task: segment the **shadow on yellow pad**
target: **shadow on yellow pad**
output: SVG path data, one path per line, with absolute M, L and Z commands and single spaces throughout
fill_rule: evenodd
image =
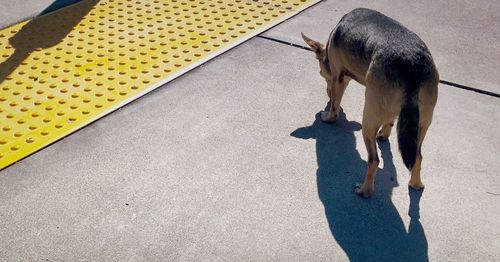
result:
M 0 170 L 9 165 L 92 122 L 201 64 L 298 13 L 320 0 L 274 0 L 260 1 L 238 0 L 230 1 L 172 0 L 87 0 L 44 16 L 0 30 Z

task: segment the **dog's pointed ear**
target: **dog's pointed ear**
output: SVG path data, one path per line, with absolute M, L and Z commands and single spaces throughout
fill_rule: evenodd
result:
M 311 47 L 312 51 L 318 54 L 324 49 L 324 45 L 318 42 L 311 39 L 305 35 L 301 32 L 302 37 L 305 42 Z

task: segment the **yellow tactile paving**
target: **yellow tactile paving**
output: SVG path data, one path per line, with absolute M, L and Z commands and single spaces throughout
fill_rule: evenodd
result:
M 320 0 L 223 0 L 88 0 L 36 19 L 18 24 L 0 31 L 0 169 L 36 151 L 154 89 L 185 72 L 307 8 Z

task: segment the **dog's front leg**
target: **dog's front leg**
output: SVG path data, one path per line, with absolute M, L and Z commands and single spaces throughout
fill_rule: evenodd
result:
M 322 111 L 321 114 L 321 120 L 324 122 L 329 123 L 333 123 L 337 120 L 338 114 L 339 113 L 335 113 L 336 110 L 334 101 L 331 100 L 330 103 L 330 107 L 329 111 Z
M 345 90 L 347 86 L 347 82 L 339 82 L 333 79 L 332 84 L 328 83 L 328 87 L 327 89 L 328 95 L 330 99 L 330 106 L 329 111 L 322 111 L 321 116 L 322 121 L 329 123 L 334 123 L 337 119 L 341 109 L 340 104 Z

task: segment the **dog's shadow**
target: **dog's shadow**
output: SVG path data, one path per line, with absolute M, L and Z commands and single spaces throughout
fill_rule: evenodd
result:
M 357 182 L 362 182 L 366 169 L 366 161 L 362 160 L 356 148 L 356 139 L 354 133 L 362 128 L 358 122 L 346 120 L 346 115 L 342 112 L 335 124 L 326 124 L 321 121 L 318 113 L 315 120 L 311 126 L 299 128 L 290 134 L 294 137 L 304 139 L 315 139 L 318 167 L 317 174 L 317 185 L 319 197 L 323 204 L 330 229 L 334 238 L 346 253 L 351 261 L 428 261 L 427 242 L 424 231 L 419 221 L 419 203 L 422 192 L 410 190 L 410 205 L 408 214 L 412 218 L 407 232 L 400 215 L 392 202 L 391 197 L 393 188 L 398 185 L 396 172 L 392 159 L 392 154 L 388 140 L 379 144 L 384 165 L 383 169 L 377 170 L 376 191 L 373 197 L 367 200 L 361 198 L 354 193 L 354 187 Z

